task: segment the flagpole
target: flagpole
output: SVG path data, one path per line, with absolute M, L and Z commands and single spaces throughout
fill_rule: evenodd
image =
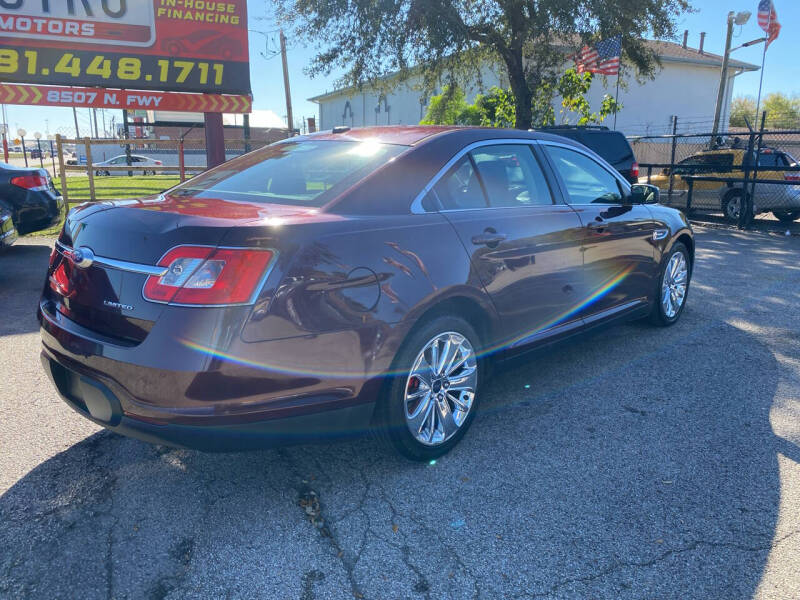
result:
M 772 6 L 770 6 L 769 19 L 766 31 L 766 36 L 763 53 L 762 54 L 762 62 L 760 75 L 760 79 L 756 111 L 754 124 L 758 123 L 762 90 L 764 72 L 765 60 L 767 48 L 770 42 L 770 33 L 773 11 Z
M 620 59 L 620 65 L 618 68 L 616 87 L 615 99 L 614 122 L 613 129 L 616 130 L 617 124 L 618 100 L 620 82 L 621 66 L 621 56 Z

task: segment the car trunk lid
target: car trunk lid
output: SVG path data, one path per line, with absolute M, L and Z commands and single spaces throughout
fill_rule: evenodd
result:
M 307 210 L 296 207 L 192 197 L 188 195 L 172 195 L 139 200 L 107 202 L 83 205 L 70 213 L 51 261 L 46 295 L 53 301 L 55 310 L 88 329 L 128 345 L 142 342 L 167 305 L 145 299 L 142 292 L 148 277 L 164 271 L 164 267 L 157 267 L 159 261 L 170 249 L 183 245 L 218 247 L 232 228 L 256 222 L 270 223 L 279 220 L 283 223 L 312 216 Z

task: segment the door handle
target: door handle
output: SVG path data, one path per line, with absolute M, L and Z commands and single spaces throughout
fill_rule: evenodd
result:
M 507 240 L 507 234 L 499 233 L 492 231 L 485 231 L 483 233 L 472 237 L 472 243 L 475 245 L 485 245 L 492 248 L 497 246 L 502 241 Z
M 605 232 L 608 226 L 607 222 L 601 221 L 597 222 L 590 222 L 586 227 L 591 231 L 595 233 L 601 234 Z

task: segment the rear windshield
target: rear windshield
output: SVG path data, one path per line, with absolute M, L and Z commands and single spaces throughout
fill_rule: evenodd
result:
M 379 143 L 371 140 L 359 141 L 320 141 L 308 140 L 274 144 L 256 152 L 237 158 L 170 190 L 169 195 L 189 195 L 200 198 L 213 198 L 314 207 L 320 207 L 333 198 L 335 194 L 358 181 L 405 150 L 406 146 Z
M 602 132 L 592 133 L 584 131 L 579 134 L 579 141 L 610 163 L 614 164 L 632 160 L 633 156 L 632 150 L 626 138 L 620 132 Z

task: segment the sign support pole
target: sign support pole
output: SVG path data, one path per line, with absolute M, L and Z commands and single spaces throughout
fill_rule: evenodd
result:
M 123 134 L 125 139 L 128 140 L 130 139 L 130 135 L 128 117 L 128 111 L 124 108 L 122 112 L 123 122 Z M 126 162 L 129 168 L 132 164 L 131 148 L 130 143 L 126 143 L 125 149 L 126 158 Z M 133 172 L 128 170 L 128 177 L 133 176 Z
M 207 164 L 207 168 L 212 168 L 225 162 L 225 146 L 222 113 L 207 113 L 205 115 L 205 133 Z

